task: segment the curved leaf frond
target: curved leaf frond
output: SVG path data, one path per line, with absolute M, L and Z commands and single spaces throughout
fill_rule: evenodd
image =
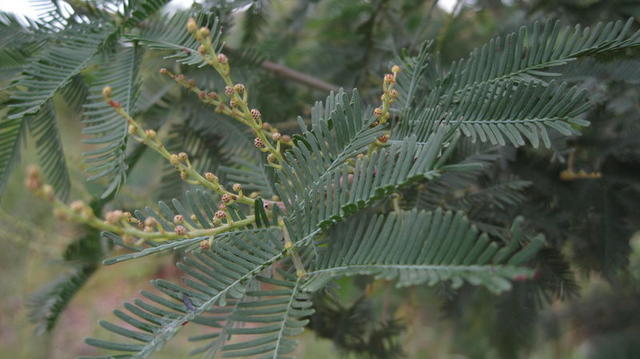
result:
M 392 213 L 388 215 L 363 216 L 336 226 L 328 236 L 325 250 L 316 265 L 309 273 L 312 277 L 308 285 L 309 289 L 314 289 L 331 278 L 338 276 L 362 274 L 374 274 L 377 278 L 396 279 L 398 287 L 427 283 L 431 285 L 443 281 L 451 281 L 455 288 L 466 282 L 476 285 L 482 285 L 495 292 L 501 292 L 510 288 L 510 278 L 531 276 L 532 270 L 519 266 L 534 256 L 544 244 L 543 237 L 537 237 L 524 247 L 519 243 L 522 236 L 519 228 L 515 226 L 512 240 L 503 246 L 490 240 L 486 234 L 481 234 L 462 213 L 445 212 L 439 209 L 431 212 L 413 210 L 408 212 Z

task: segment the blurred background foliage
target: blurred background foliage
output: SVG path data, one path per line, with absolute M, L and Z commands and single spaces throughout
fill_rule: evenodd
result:
M 517 215 L 524 215 L 531 230 L 545 233 L 551 245 L 536 258 L 537 279 L 516 284 L 513 291 L 497 296 L 479 288 L 465 287 L 455 290 L 448 287 L 395 289 L 387 282 L 374 282 L 365 277 L 344 280 L 318 296 L 316 312 L 299 349 L 299 357 L 437 358 L 640 358 L 640 209 L 640 61 L 624 55 L 571 62 L 563 78 L 587 89 L 594 104 L 587 117 L 591 124 L 582 137 L 552 139 L 552 149 L 520 149 L 461 148 L 459 157 L 480 151 L 490 166 L 472 179 L 442 178 L 448 185 L 436 196 L 418 191 L 402 193 L 403 201 L 426 208 L 437 206 L 464 210 L 497 235 Z M 314 101 L 324 98 L 329 88 L 358 88 L 371 104 L 379 97 L 381 76 L 397 56 L 417 53 L 425 40 L 434 39 L 442 68 L 497 35 L 506 34 L 534 21 L 555 18 L 566 24 L 592 25 L 599 21 L 634 18 L 636 29 L 640 20 L 640 1 L 634 0 L 484 0 L 448 2 L 447 12 L 434 0 L 264 0 L 242 1 L 206 0 L 192 4 L 195 9 L 214 13 L 224 22 L 226 47 L 238 79 L 251 90 L 251 102 L 284 132 L 294 133 L 298 114 L 306 118 Z M 78 339 L 93 334 L 97 321 L 155 277 L 177 277 L 173 257 L 150 258 L 101 270 L 99 262 L 110 247 L 89 230 L 53 220 L 47 205 L 29 196 L 22 186 L 22 168 L 15 171 L 0 201 L 0 312 L 0 358 L 64 358 L 93 352 Z M 180 89 L 156 75 L 161 66 L 175 69 L 205 85 L 212 81 L 208 70 L 186 67 L 150 53 L 143 56 L 142 82 L 140 115 L 149 126 L 161 129 L 171 148 L 186 148 L 199 167 L 215 168 L 243 156 L 250 145 L 243 131 L 227 123 L 209 121 L 212 115 Z M 95 209 L 144 207 L 149 198 L 164 199 L 179 197 L 183 190 L 176 174 L 154 155 L 132 146 L 129 180 L 116 197 L 99 200 L 106 183 L 85 182 L 81 154 L 89 147 L 81 141 L 81 114 L 76 104 L 61 97 L 54 100 L 72 181 L 71 196 L 91 200 Z M 183 358 L 188 342 L 175 340 L 158 358 Z M 290 68 L 322 82 L 319 86 L 290 77 Z M 2 87 L 11 79 L 11 62 L 2 58 Z M 35 148 L 29 143 L 22 164 L 35 161 Z M 585 179 L 571 175 L 581 172 L 601 172 L 601 178 Z M 77 13 L 94 2 L 69 1 Z M 2 38 L 3 46 L 21 46 L 16 38 Z M 61 301 L 50 301 L 55 292 L 68 297 Z M 72 283 L 71 288 L 60 287 L 60 283 Z M 12 25 L 3 17 L 3 26 Z

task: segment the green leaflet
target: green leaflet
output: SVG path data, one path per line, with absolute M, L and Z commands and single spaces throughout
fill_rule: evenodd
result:
M 414 210 L 405 212 L 374 216 L 364 215 L 338 225 L 330 232 L 326 241 L 319 245 L 324 246 L 320 259 L 309 272 L 312 278 L 307 285 L 309 290 L 319 289 L 331 278 L 345 275 L 372 274 L 379 278 L 397 280 L 398 287 L 427 283 L 431 285 L 443 281 L 450 281 L 455 288 L 466 282 L 487 287 L 490 291 L 499 292 L 511 289 L 510 280 L 517 277 L 526 277 L 532 275 L 532 270 L 519 266 L 534 256 L 544 244 L 543 237 L 537 237 L 522 248 L 519 239 L 522 235 L 518 226 L 514 226 L 512 241 L 503 246 L 489 240 L 488 236 L 479 232 L 463 214 L 438 210 L 431 212 Z
M 114 310 L 115 315 L 127 324 L 123 326 L 107 322 L 100 322 L 102 327 L 125 338 L 127 342 L 114 342 L 91 338 L 85 339 L 89 345 L 117 352 L 132 358 L 145 358 L 159 350 L 182 329 L 185 323 L 189 321 L 207 323 L 211 321 L 206 315 L 211 308 L 215 313 L 215 306 L 225 307 L 246 295 L 252 296 L 283 295 L 282 292 L 247 293 L 247 285 L 274 262 L 282 258 L 284 253 L 278 232 L 267 229 L 257 233 L 230 233 L 228 240 L 219 242 L 209 250 L 188 255 L 179 266 L 188 276 L 183 281 L 184 285 L 180 286 L 163 280 L 153 280 L 153 286 L 165 295 L 142 291 L 145 300 L 137 299 L 132 303 L 123 304 L 126 311 Z M 290 345 L 285 336 L 292 334 L 284 326 L 276 342 Z M 285 323 L 289 323 L 288 315 L 297 309 L 297 299 L 291 301 L 291 308 L 285 311 Z M 236 329 L 234 334 L 242 334 L 240 329 Z M 254 342 L 244 345 L 249 346 L 258 345 Z M 291 295 L 298 296 L 297 289 Z M 249 319 L 240 316 L 237 320 Z

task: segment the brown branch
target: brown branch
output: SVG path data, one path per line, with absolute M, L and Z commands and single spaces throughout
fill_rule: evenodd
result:
M 333 84 L 329 83 L 317 78 L 282 65 L 266 60 L 259 64 L 262 68 L 275 74 L 281 77 L 307 86 L 316 89 L 324 91 L 338 91 L 339 87 Z M 223 50 L 229 54 L 238 54 L 237 50 L 225 46 Z

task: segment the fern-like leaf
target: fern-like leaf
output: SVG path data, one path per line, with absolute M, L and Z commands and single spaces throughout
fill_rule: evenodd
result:
M 215 306 L 225 307 L 228 301 L 234 301 L 246 295 L 246 285 L 272 264 L 283 257 L 284 253 L 280 234 L 271 230 L 264 230 L 260 233 L 230 233 L 227 240 L 218 242 L 209 250 L 189 255 L 179 267 L 190 276 L 184 279 L 185 287 L 161 280 L 153 280 L 153 285 L 165 296 L 143 291 L 142 295 L 148 300 L 135 299 L 133 303 L 125 303 L 126 312 L 117 310 L 113 313 L 126 324 L 118 325 L 104 321 L 99 322 L 102 327 L 133 342 L 113 342 L 91 338 L 85 340 L 89 345 L 117 352 L 101 358 L 120 356 L 132 358 L 146 358 L 161 348 L 189 322 L 207 321 L 206 314 Z
M 108 185 L 101 196 L 105 198 L 115 194 L 126 179 L 127 169 L 126 158 L 127 132 L 128 125 L 104 100 L 102 89 L 106 86 L 111 86 L 113 90 L 113 99 L 119 102 L 125 111 L 132 114 L 138 95 L 139 85 L 138 72 L 140 60 L 142 56 L 141 49 L 135 45 L 128 48 L 118 49 L 113 58 L 105 58 L 88 100 L 84 107 L 84 134 L 89 136 L 84 142 L 98 147 L 84 154 L 85 160 L 88 164 L 87 171 L 90 175 L 89 180 L 94 180 L 104 178 L 108 179 Z
M 455 288 L 466 282 L 476 285 L 483 285 L 495 293 L 510 289 L 510 279 L 532 276 L 532 270 L 520 266 L 533 256 L 544 244 L 543 237 L 537 237 L 522 249 L 520 242 L 522 235 L 517 222 L 513 231 L 513 238 L 504 247 L 490 240 L 486 234 L 481 234 L 464 215 L 440 210 L 429 212 L 413 210 L 405 212 L 374 216 L 365 215 L 339 225 L 328 236 L 325 249 L 315 267 L 309 273 L 312 277 L 308 285 L 309 290 L 319 287 L 329 279 L 338 276 L 361 274 L 374 274 L 377 278 L 396 279 L 398 287 L 426 283 L 431 285 L 443 281 L 450 281 Z

